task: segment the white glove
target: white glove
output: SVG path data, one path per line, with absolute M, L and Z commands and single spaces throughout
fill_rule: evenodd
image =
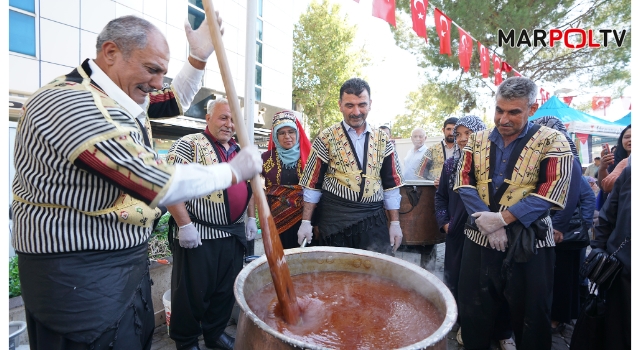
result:
M 186 18 L 185 21 L 185 30 L 190 49 L 190 56 L 199 61 L 206 62 L 209 57 L 213 52 L 214 48 L 210 33 L 207 19 L 205 18 L 195 32 Z M 222 27 L 222 20 L 217 10 L 215 11 L 222 34 L 224 33 L 224 29 Z
M 392 247 L 393 245 L 393 250 L 394 252 L 398 249 L 401 244 L 403 235 L 402 232 L 399 221 L 391 221 L 389 229 L 390 243 Z
M 471 215 L 476 218 L 475 223 L 481 231 L 482 234 L 486 235 L 492 233 L 505 226 L 507 226 L 507 224 L 504 220 L 500 212 L 477 212 Z
M 256 219 L 253 217 L 248 217 L 248 219 L 245 226 L 245 232 L 247 241 L 251 241 L 255 239 L 257 232 L 257 228 Z
M 257 146 L 253 145 L 249 145 L 241 150 L 229 163 L 232 171 L 235 176 L 237 183 L 251 179 L 262 171 L 262 160 Z
M 501 227 L 496 231 L 492 233 L 487 235 L 491 248 L 504 252 L 505 252 L 508 244 L 508 240 L 505 227 Z
M 199 232 L 197 230 L 192 223 L 179 227 L 179 243 L 182 248 L 190 249 L 195 248 L 202 244 Z
M 302 220 L 300 227 L 297 233 L 298 239 L 298 244 L 301 245 L 306 237 L 308 243 L 306 244 L 311 243 L 312 237 L 312 229 L 311 222 L 308 220 Z

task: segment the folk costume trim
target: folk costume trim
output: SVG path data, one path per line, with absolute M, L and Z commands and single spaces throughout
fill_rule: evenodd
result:
M 341 123 L 337 123 L 322 131 L 314 141 L 308 161 L 300 182 L 301 186 L 316 190 L 325 190 L 339 197 L 355 202 L 371 203 L 383 201 L 383 191 L 402 186 L 403 180 L 400 169 L 397 154 L 393 145 L 386 134 L 373 129 L 368 135 L 362 169 L 352 145 L 350 139 Z
M 183 164 L 198 163 L 202 165 L 211 165 L 221 163 L 221 156 L 218 152 L 210 139 L 203 133 L 197 133 L 184 136 L 175 142 L 170 148 L 167 155 L 167 162 L 170 164 Z M 229 203 L 229 199 L 227 194 L 227 190 L 217 190 L 201 198 L 185 201 L 185 206 L 189 214 L 212 225 L 221 226 L 244 223 L 244 215 L 241 215 L 236 221 L 231 222 Z M 194 223 L 200 234 L 202 239 L 215 239 L 233 236 L 228 232 L 194 222 Z M 176 230 L 174 238 L 178 239 Z M 249 190 L 248 195 L 252 195 Z
M 443 166 L 446 159 L 445 143 L 444 141 L 440 141 L 427 149 L 422 157 L 414 175 L 427 180 L 433 180 L 441 175 Z
M 88 250 L 113 250 L 130 248 L 146 242 L 150 236 L 152 222 L 161 212 L 154 208 L 169 188 L 175 168 L 157 156 L 153 149 L 144 145 L 142 133 L 133 116 L 92 81 L 88 59 L 68 75 L 55 79 L 38 90 L 25 104 L 16 135 L 16 177 L 13 183 L 13 190 L 16 198 L 13 203 L 15 232 L 12 242 L 17 251 L 27 253 L 52 253 Z M 163 103 L 175 104 L 177 100 L 169 98 Z M 37 156 L 32 152 L 34 148 L 40 149 Z M 38 216 L 37 222 L 31 219 Z
M 496 158 L 492 155 L 495 145 L 488 139 L 493 129 L 481 131 L 471 135 L 465 148 L 456 173 L 456 183 L 454 190 L 463 187 L 469 187 L 477 190 L 480 197 L 486 205 L 494 211 L 502 211 L 507 209 L 529 195 L 539 197 L 553 204 L 552 210 L 560 210 L 564 208 L 567 196 L 573 162 L 573 155 L 569 146 L 560 132 L 547 127 L 541 126 L 531 137 L 523 139 L 524 144 L 522 151 L 514 150 L 507 168 L 513 169 L 510 177 L 505 177 L 504 184 L 495 195 L 490 184 L 493 171 L 493 162 Z M 473 241 L 485 247 L 488 243 L 487 238 L 479 232 L 467 227 L 464 233 Z M 537 248 L 555 246 L 553 239 L 553 228 L 549 217 L 544 219 L 549 225 L 546 240 L 538 240 Z

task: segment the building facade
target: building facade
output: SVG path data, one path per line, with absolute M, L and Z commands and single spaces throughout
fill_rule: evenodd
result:
M 14 101 L 14 112 L 10 112 L 12 121 L 17 114 L 21 102 L 40 87 L 56 77 L 68 73 L 85 59 L 95 57 L 97 35 L 110 20 L 125 15 L 135 15 L 149 20 L 164 33 L 170 47 L 171 55 L 167 76 L 169 80 L 178 73 L 188 57 L 188 45 L 184 30 L 184 22 L 187 18 L 193 27 L 198 27 L 204 18 L 202 0 L 9 0 L 9 79 L 10 101 Z M 280 109 L 291 109 L 292 77 L 293 23 L 297 20 L 292 17 L 293 0 L 214 0 L 213 5 L 223 19 L 224 36 L 223 41 L 237 93 L 241 98 L 244 92 L 247 1 L 257 1 L 256 33 L 248 37 L 256 39 L 255 80 L 255 100 L 259 103 L 255 111 L 265 113 L 266 127 L 270 126 L 270 113 Z M 208 93 L 224 95 L 224 88 L 216 57 L 212 55 L 207 65 L 203 86 Z M 197 121 L 184 118 L 183 123 L 191 122 L 196 129 L 202 126 Z

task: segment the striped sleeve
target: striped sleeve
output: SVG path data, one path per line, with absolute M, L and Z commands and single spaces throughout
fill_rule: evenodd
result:
M 380 171 L 381 173 L 380 175 L 383 189 L 386 191 L 402 186 L 404 183 L 404 179 L 400 168 L 399 159 L 395 148 L 391 142 L 387 140 L 387 145 L 385 155 L 382 166 Z
M 163 118 L 174 117 L 183 114 L 182 107 L 177 94 L 172 86 L 160 90 L 149 93 L 149 105 L 147 111 L 149 118 Z
M 454 182 L 454 186 L 453 190 L 457 192 L 460 187 L 468 187 L 476 189 L 476 183 L 473 160 L 473 151 L 472 147 L 475 143 L 476 137 L 476 133 L 470 135 L 469 139 L 465 147 L 462 152 L 462 155 L 457 168 L 455 175 Z
M 417 168 L 416 169 L 415 175 L 420 178 L 426 179 L 428 174 L 428 166 L 431 161 L 432 157 L 432 149 L 433 145 L 431 147 L 427 148 L 420 161 Z M 435 145 L 439 145 L 441 143 L 439 143 Z
M 572 171 L 574 157 L 564 136 L 557 132 L 551 135 L 553 135 L 545 149 L 545 153 L 540 163 L 538 182 L 535 191 L 528 195 L 536 196 L 555 204 L 554 209 L 563 209 L 566 203 Z
M 194 143 L 186 137 L 182 137 L 173 143 L 168 152 L 166 157 L 167 163 L 172 164 L 186 164 L 193 163 L 195 156 Z
M 329 153 L 326 144 L 321 139 L 323 135 L 318 135 L 314 141 L 304 170 L 299 183 L 303 187 L 315 190 L 319 190 L 321 189 L 328 166 L 329 157 L 328 156 Z
M 91 91 L 79 89 L 50 89 L 42 91 L 27 104 L 25 123 L 31 123 L 28 129 L 37 134 L 30 137 L 41 137 L 52 148 L 75 165 L 80 168 L 102 178 L 138 199 L 153 207 L 166 192 L 174 169 L 156 155 L 153 149 L 144 146 L 143 138 L 132 117 L 119 108 L 105 108 L 99 99 L 94 96 Z

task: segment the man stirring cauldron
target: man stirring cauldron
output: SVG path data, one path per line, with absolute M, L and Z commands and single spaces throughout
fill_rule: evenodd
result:
M 550 128 L 533 124 L 527 120 L 538 108 L 536 101 L 537 86 L 533 81 L 522 77 L 510 77 L 499 86 L 496 96 L 495 129 L 480 131 L 471 135 L 463 151 L 454 188 L 460 195 L 470 216 L 466 230 L 458 289 L 458 300 L 463 343 L 466 349 L 488 349 L 501 304 L 508 303 L 517 349 L 551 349 L 550 313 L 552 298 L 555 255 L 553 233 L 549 209 L 562 209 L 565 205 L 573 162 L 573 155 L 566 139 L 560 132 Z
M 298 243 L 302 244 L 305 237 L 309 243 L 312 238 L 312 230 L 311 219 L 317 205 L 319 217 L 317 223 L 320 234 L 320 244 L 324 245 L 365 249 L 390 254 L 398 248 L 402 240 L 402 233 L 399 221 L 400 193 L 398 188 L 404 185 L 396 151 L 387 134 L 370 126 L 366 119 L 371 107 L 370 88 L 367 82 L 358 78 L 352 78 L 344 83 L 340 89 L 339 108 L 343 115 L 344 120 L 321 131 L 314 141 L 300 184 L 304 187 L 304 206 L 301 225 L 298 231 Z M 388 228 L 386 210 L 392 222 Z
M 260 172 L 262 162 L 254 145 L 228 163 L 209 166 L 195 164 L 171 165 L 160 159 L 150 144 L 149 118 L 180 115 L 188 107 L 199 88 L 207 59 L 214 50 L 206 21 L 194 32 L 187 23 L 185 27 L 190 49 L 188 61 L 170 86 L 163 86 L 163 77 L 167 72 L 170 54 L 164 35 L 148 21 L 134 16 L 125 16 L 110 21 L 98 36 L 96 58 L 86 60 L 69 74 L 56 78 L 36 92 L 26 103 L 18 124 L 15 146 L 16 175 L 13 184 L 14 233 L 12 243 L 17 253 L 26 318 L 31 349 L 150 349 L 155 325 L 148 265 L 147 249 L 153 221 L 160 215 L 159 205 L 168 205 L 199 197 L 249 179 Z

